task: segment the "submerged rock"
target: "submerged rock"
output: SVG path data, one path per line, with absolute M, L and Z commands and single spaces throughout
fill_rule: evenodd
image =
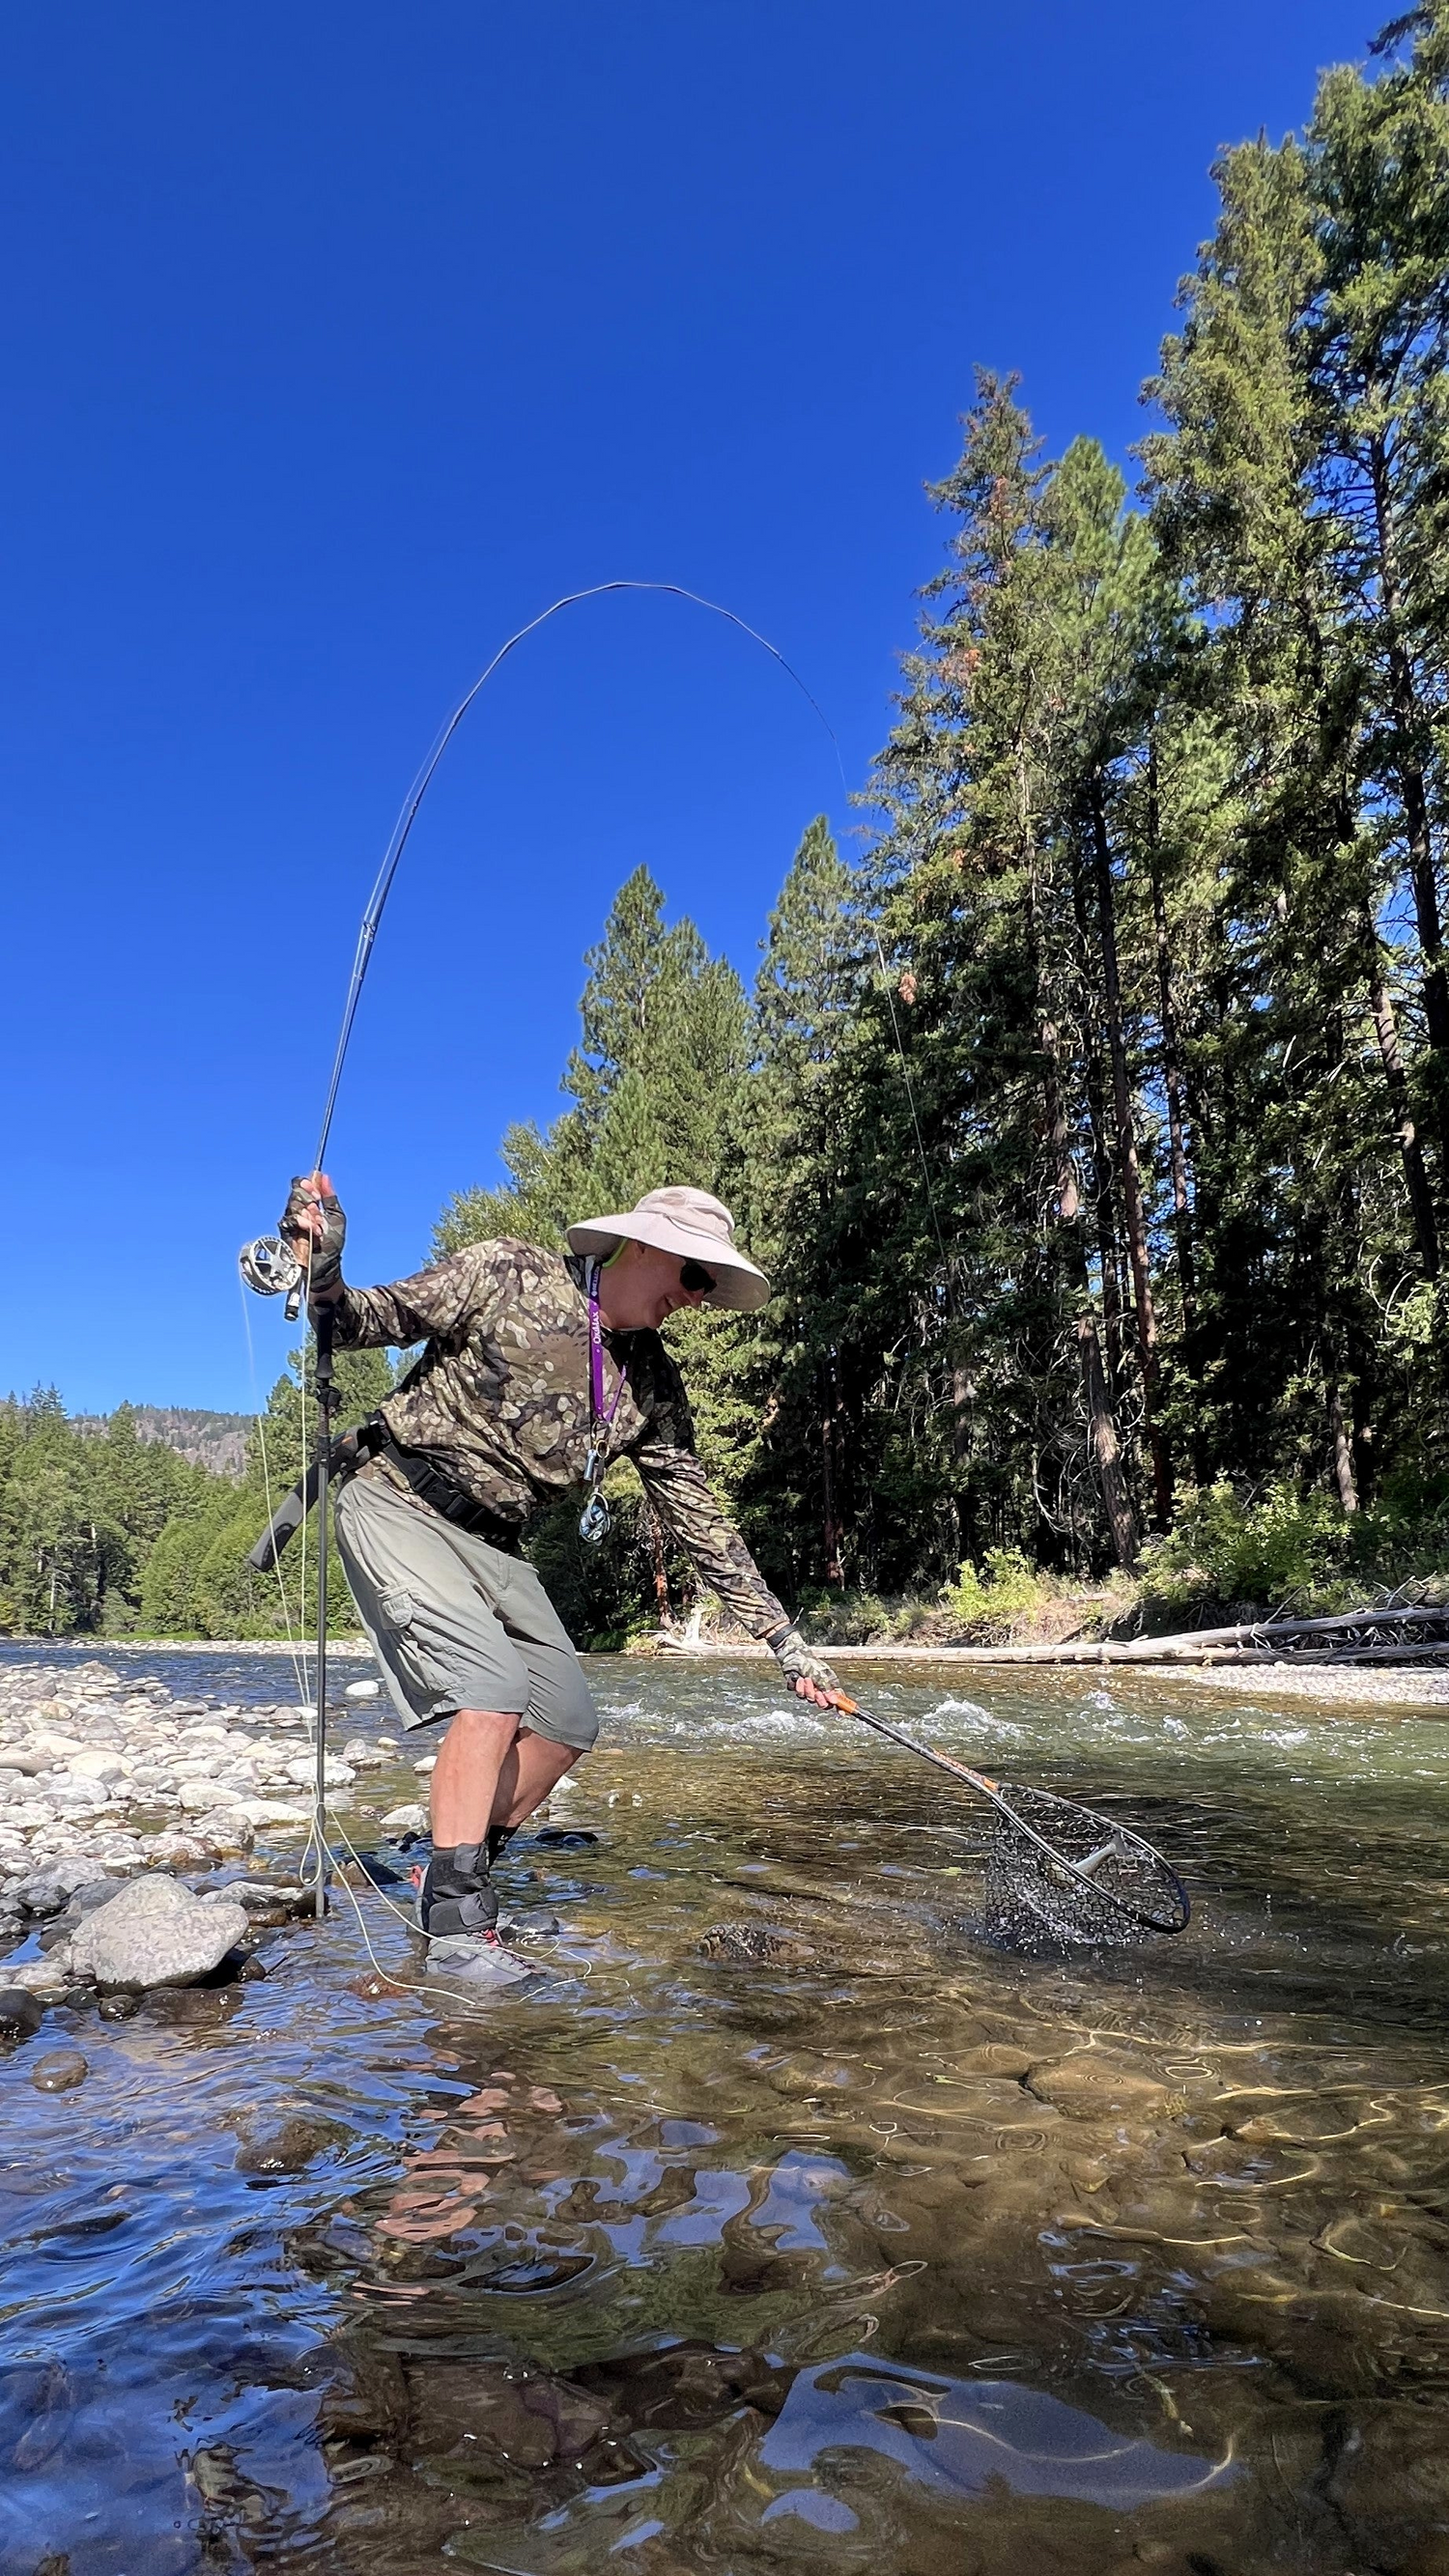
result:
M 190 1984 L 212 1972 L 249 1929 L 245 1910 L 221 1898 L 200 1899 L 171 1877 L 152 1873 L 137 1880 L 84 1921 L 64 1951 L 53 1956 L 74 1977 L 87 1978 L 100 1986 L 135 1990 Z
M 346 2143 L 347 2132 L 341 2123 L 320 2116 L 294 2115 L 281 2117 L 269 2127 L 262 2125 L 245 2133 L 235 2159 L 236 2171 L 258 2175 L 300 2172 L 320 2156 Z
M 44 2007 L 37 1997 L 25 1989 L 7 1983 L 0 1986 L 0 2042 L 14 2042 L 34 2035 L 39 2029 L 44 2017 Z
M 48 2052 L 33 2062 L 28 2069 L 30 2082 L 38 2091 L 57 2092 L 73 2089 L 84 2082 L 89 2072 L 88 2061 L 78 2050 L 62 2049 Z
M 745 1963 L 780 1963 L 805 1962 L 817 1956 L 813 1945 L 798 1935 L 762 1924 L 726 1923 L 712 1927 L 699 1939 L 699 1952 L 706 1957 Z

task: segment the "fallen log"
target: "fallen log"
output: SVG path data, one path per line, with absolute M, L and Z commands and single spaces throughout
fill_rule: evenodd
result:
M 1081 1665 L 1160 1664 L 1324 1664 L 1354 1661 L 1394 1662 L 1430 1659 L 1449 1661 L 1449 1641 L 1395 1645 L 1386 1642 L 1362 1646 L 1304 1647 L 1287 1654 L 1276 1652 L 1271 1644 L 1198 1646 L 1189 1639 L 1169 1639 L 1035 1645 L 968 1646 L 948 1649 L 950 1662 Z

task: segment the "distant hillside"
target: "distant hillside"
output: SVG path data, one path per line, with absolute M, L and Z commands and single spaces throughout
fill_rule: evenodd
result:
M 187 1408 L 140 1405 L 131 1408 L 138 1438 L 171 1448 L 192 1464 L 197 1464 L 216 1474 L 240 1480 L 245 1470 L 245 1441 L 253 1418 L 249 1415 Z M 110 1417 L 78 1416 L 72 1418 L 76 1429 L 99 1437 L 106 1431 Z

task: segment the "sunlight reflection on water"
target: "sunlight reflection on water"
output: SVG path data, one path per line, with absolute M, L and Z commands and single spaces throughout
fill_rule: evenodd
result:
M 509 1853 L 505 1893 L 558 1913 L 546 1985 L 470 2020 L 418 1985 L 410 1934 L 359 1892 L 389 1987 L 367 1978 L 351 1915 L 276 1936 L 261 1982 L 154 1999 L 124 2023 L 66 2010 L 0 2065 L 0 2576 L 70 2551 L 73 2576 L 179 2576 L 243 2559 L 376 2576 L 454 2563 L 583 2576 L 615 2552 L 644 2576 L 740 2576 L 833 2560 L 881 2576 L 1202 2563 L 1239 2570 L 1397 2567 L 1449 2514 L 1449 2231 L 1441 2215 L 1448 2118 L 1444 1986 L 1449 1943 L 1449 1726 L 1407 1711 L 1284 1709 L 1144 1680 L 1085 1695 L 1071 1675 L 975 1674 L 969 1700 L 940 1669 L 852 1668 L 861 1699 L 960 1757 L 992 1746 L 1017 1777 L 1097 1801 L 1160 1844 L 1192 1883 L 1196 1918 L 1182 1941 L 1105 1957 L 1005 1954 L 979 1928 L 983 1818 L 953 1785 L 846 1723 L 782 1708 L 768 1666 L 600 1661 L 605 1737 L 557 1810 L 596 1843 Z M 269 1705 L 288 1695 L 273 1657 L 113 1656 L 186 1692 Z M 349 1832 L 416 1790 L 413 1745 L 363 1782 Z M 62 2042 L 90 2061 L 79 2091 L 37 2092 L 26 2060 Z M 390 1721 L 354 1702 L 337 1722 L 364 1736 Z

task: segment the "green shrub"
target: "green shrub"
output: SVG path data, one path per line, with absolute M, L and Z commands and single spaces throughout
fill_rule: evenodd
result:
M 1174 1526 L 1169 1536 L 1150 1541 L 1143 1552 L 1140 1576 L 1143 1605 L 1183 1616 L 1216 1605 L 1247 1603 L 1270 1610 L 1293 1596 L 1311 1594 L 1341 1580 L 1354 1536 L 1352 1521 L 1325 1491 L 1303 1494 L 1287 1482 L 1272 1484 L 1256 1501 L 1246 1502 L 1224 1481 L 1203 1489 L 1191 1488 L 1179 1495 Z
M 945 1586 L 941 1599 L 971 1643 L 999 1643 L 1008 1638 L 1017 1623 L 1038 1613 L 1047 1594 L 1047 1587 L 1019 1550 L 1008 1548 L 987 1550 L 981 1573 L 969 1560 L 962 1563 L 956 1584 Z

